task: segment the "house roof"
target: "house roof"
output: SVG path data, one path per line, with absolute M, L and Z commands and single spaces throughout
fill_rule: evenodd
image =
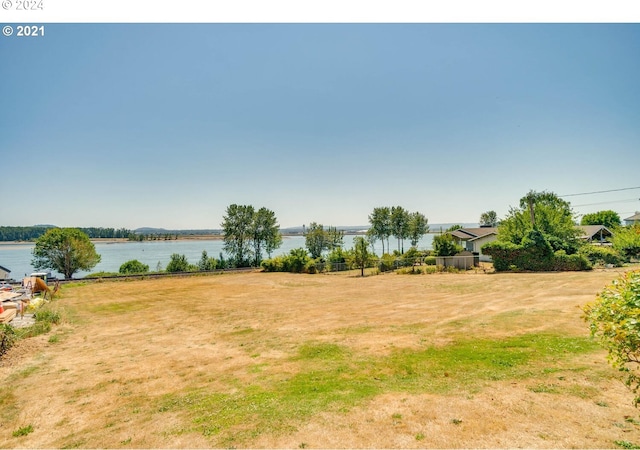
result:
M 626 221 L 640 221 L 640 212 L 636 212 L 633 216 L 623 219 Z
M 484 234 L 471 239 L 469 239 L 469 241 L 473 241 L 477 240 L 493 235 L 498 235 L 497 230 L 489 233 Z
M 585 226 L 577 226 L 582 232 L 580 238 L 585 239 L 591 239 L 595 236 L 599 234 L 602 229 L 602 235 L 608 237 L 614 234 L 606 227 L 602 225 L 587 225 Z
M 469 240 L 474 239 L 488 235 L 497 233 L 497 227 L 480 227 L 478 228 L 462 228 L 455 230 L 451 231 L 450 234 L 455 237 L 462 240 Z
M 0 266 L 0 270 L 4 271 L 5 272 L 9 273 L 12 272 L 8 269 L 2 266 Z

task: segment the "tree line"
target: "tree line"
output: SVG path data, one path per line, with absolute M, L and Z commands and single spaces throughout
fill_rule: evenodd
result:
M 57 227 L 51 226 L 28 226 L 24 227 L 10 226 L 0 226 L 0 241 L 6 242 L 9 241 L 32 241 L 37 239 L 44 235 L 49 230 Z M 92 227 L 82 228 L 76 228 L 85 233 L 90 239 L 103 238 L 128 238 L 135 234 L 131 230 L 124 228 L 115 229 L 115 228 Z

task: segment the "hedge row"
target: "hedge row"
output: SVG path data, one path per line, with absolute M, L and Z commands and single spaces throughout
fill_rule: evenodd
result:
M 484 245 L 481 249 L 483 253 L 491 256 L 496 271 L 518 270 L 537 271 L 575 271 L 588 270 L 592 268 L 588 259 L 579 254 L 567 255 L 565 251 L 561 250 L 554 252 L 547 238 L 539 230 L 532 230 L 523 240 L 521 245 L 517 245 L 510 242 L 495 241 Z

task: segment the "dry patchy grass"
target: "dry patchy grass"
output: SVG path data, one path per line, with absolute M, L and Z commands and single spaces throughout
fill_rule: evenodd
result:
M 591 342 L 579 309 L 618 274 L 612 270 L 580 273 L 384 275 L 361 278 L 346 275 L 242 274 L 65 286 L 57 305 L 69 320 L 49 333 L 17 347 L 0 366 L 5 388 L 0 395 L 1 447 L 182 447 L 340 448 L 509 447 L 615 447 L 615 442 L 640 443 L 640 419 L 625 388 L 606 363 L 605 354 Z

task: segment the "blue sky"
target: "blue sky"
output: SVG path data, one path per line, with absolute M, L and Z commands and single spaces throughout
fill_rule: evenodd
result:
M 640 24 L 48 24 L 44 38 L 0 38 L 0 152 L 3 170 L 0 187 L 5 202 L 0 225 L 54 224 L 64 226 L 219 228 L 227 206 L 233 203 L 272 208 L 283 228 L 316 222 L 330 225 L 364 225 L 374 207 L 397 205 L 424 213 L 431 223 L 476 222 L 483 211 L 494 210 L 502 217 L 530 190 L 549 190 L 561 195 L 640 186 Z M 640 189 L 567 198 L 579 214 L 611 208 L 625 217 L 640 209 Z

